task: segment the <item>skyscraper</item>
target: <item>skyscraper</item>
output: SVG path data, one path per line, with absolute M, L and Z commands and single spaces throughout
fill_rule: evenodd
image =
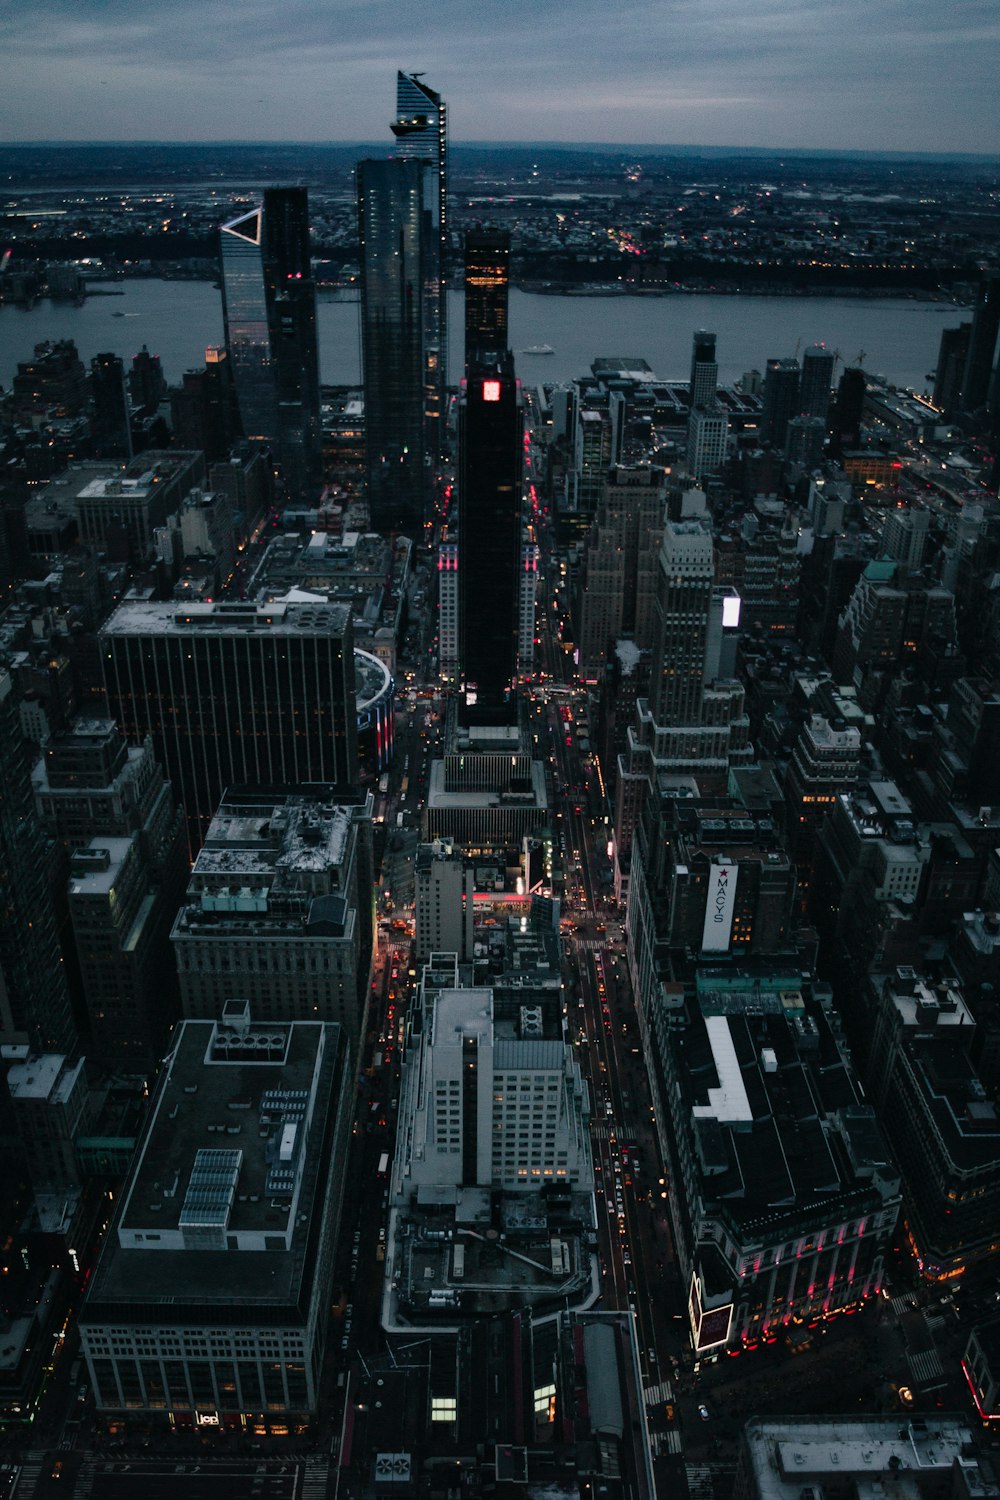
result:
M 706 669 L 706 652 L 710 610 L 714 581 L 714 558 L 711 532 L 697 522 L 669 522 L 666 526 L 660 553 L 660 570 L 654 616 L 653 669 L 649 702 L 656 724 L 681 725 L 699 722 Z
M 488 361 L 476 361 L 468 370 L 460 417 L 459 519 L 459 637 L 460 671 L 465 693 L 464 714 L 468 723 L 514 722 L 512 689 L 517 669 L 519 575 L 521 527 L 522 402 L 512 356 L 507 352 Z
M 728 433 L 728 418 L 725 412 L 717 407 L 713 401 L 711 407 L 698 406 L 691 409 L 688 424 L 686 462 L 689 473 L 696 479 L 700 480 L 719 470 L 725 462 Z
M 761 423 L 762 437 L 775 448 L 783 448 L 788 421 L 799 412 L 800 372 L 798 361 L 793 358 L 770 358 L 766 364 Z
M 972 413 L 984 406 L 990 393 L 991 378 L 998 349 L 998 336 L 1000 332 L 1000 273 L 992 272 L 981 283 L 974 312 L 962 383 L 961 404 L 964 411 Z
M 379 531 L 402 530 L 417 536 L 422 526 L 425 509 L 424 324 L 426 311 L 422 294 L 428 233 L 426 218 L 427 193 L 432 189 L 429 170 L 421 160 L 362 160 L 357 169 L 358 211 L 361 270 L 361 318 L 365 413 L 366 472 L 371 525 Z
M 807 349 L 803 354 L 799 398 L 799 415 L 821 418 L 825 427 L 829 413 L 835 360 L 836 356 L 822 345 L 818 344 Z
M 443 431 L 447 383 L 447 360 L 448 346 L 446 290 L 448 243 L 447 166 L 447 107 L 439 94 L 419 81 L 422 75 L 397 72 L 396 117 L 390 127 L 396 140 L 396 157 L 428 164 L 432 178 L 425 208 L 433 224 L 425 250 L 425 283 L 424 371 L 426 387 L 427 437 L 435 456 L 439 449 Z
M 508 309 L 510 238 L 509 231 L 484 228 L 467 231 L 465 242 L 465 361 L 466 367 L 479 356 L 508 349 Z
M 714 404 L 716 397 L 718 374 L 718 366 L 716 358 L 716 334 L 698 329 L 693 335 L 690 380 L 690 410 L 700 406 L 707 408 Z
M 308 501 L 317 498 L 322 479 L 318 354 L 316 332 L 315 291 L 311 268 L 307 189 L 298 187 L 265 189 L 262 205 L 221 227 L 221 241 L 225 330 L 245 437 L 270 445 L 282 467 L 291 498 Z
M 125 602 L 106 621 L 100 636 L 109 711 L 132 744 L 149 736 L 186 810 L 191 846 L 196 852 L 225 789 L 231 785 L 276 786 L 325 781 L 340 791 L 350 790 L 356 775 L 356 705 L 351 610 L 346 606 L 319 604 L 136 604 Z
M 27 742 L 23 739 L 11 677 L 5 668 L 0 667 L 0 763 L 4 767 L 0 792 L 0 1041 L 27 1045 L 38 1051 L 70 1051 L 74 1042 L 68 993 L 57 936 L 55 913 L 48 885 L 44 835 L 34 810 Z

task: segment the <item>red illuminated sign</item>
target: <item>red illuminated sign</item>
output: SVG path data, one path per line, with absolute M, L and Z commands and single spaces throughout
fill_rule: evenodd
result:
M 483 382 L 482 394 L 484 402 L 500 402 L 500 381 L 488 380 Z

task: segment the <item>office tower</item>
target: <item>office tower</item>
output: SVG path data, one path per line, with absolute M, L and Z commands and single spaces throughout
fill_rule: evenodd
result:
M 656 724 L 673 725 L 696 723 L 700 713 L 705 676 L 707 632 L 714 581 L 714 558 L 711 532 L 698 522 L 666 522 L 660 554 L 660 570 L 654 613 L 653 663 L 649 704 Z
M 229 497 L 234 515 L 234 525 L 238 536 L 245 538 L 253 531 L 256 524 L 271 506 L 273 499 L 273 480 L 270 466 L 261 453 L 242 441 L 231 449 L 228 459 L 212 464 L 208 476 L 208 487 L 212 493 L 223 493 Z
M 396 117 L 390 127 L 396 140 L 395 157 L 426 164 L 430 171 L 424 209 L 428 229 L 424 251 L 424 372 L 428 452 L 436 458 L 440 451 L 446 414 L 448 341 L 447 286 L 449 243 L 448 218 L 447 107 L 440 95 L 420 81 L 420 75 L 397 72 Z
M 178 1017 L 177 986 L 168 943 L 174 905 L 158 885 L 138 833 L 125 837 L 99 835 L 70 856 L 68 904 L 90 1035 L 89 1052 L 110 1068 L 140 1071 L 155 1068 L 166 1049 L 172 1026 Z
M 121 1194 L 80 1314 L 81 1350 L 97 1410 L 105 1415 L 189 1428 L 209 1423 L 227 1430 L 294 1431 L 317 1410 L 319 1377 L 330 1320 L 330 1293 L 355 1098 L 346 1039 L 338 1025 L 315 1022 L 256 1024 L 247 1004 L 234 1003 L 219 1021 L 183 1021 L 159 1079 L 130 1177 Z
M 84 412 L 88 397 L 86 371 L 73 339 L 35 344 L 33 359 L 19 363 L 12 381 L 11 391 L 15 415 L 48 414 L 58 416 L 73 416 Z
M 132 744 L 149 737 L 186 810 L 191 848 L 196 852 L 227 786 L 277 786 L 318 781 L 347 792 L 356 777 L 356 717 L 352 619 L 349 607 L 301 603 L 212 603 L 184 605 L 125 602 L 106 620 L 100 634 L 108 709 Z
M 866 383 L 863 369 L 859 366 L 850 366 L 843 371 L 839 384 L 831 420 L 834 456 L 859 447 L 866 391 Z
M 536 599 L 538 590 L 540 549 L 534 541 L 524 541 L 521 548 L 521 561 L 519 573 L 518 600 L 517 674 L 519 678 L 527 678 L 533 673 L 535 661 L 535 649 Z
M 94 356 L 91 361 L 92 435 L 97 455 L 131 458 L 130 410 L 126 396 L 124 367 L 121 357 L 107 351 Z
M 283 471 L 290 498 L 312 504 L 318 497 L 322 481 L 322 464 L 315 292 L 311 266 L 307 190 L 303 188 L 268 188 L 259 207 L 220 227 L 225 330 L 244 435 L 252 441 L 267 444 Z
M 609 412 L 605 409 L 578 408 L 574 437 L 574 469 L 570 477 L 574 487 L 574 503 L 572 507 L 587 524 L 593 518 L 602 493 L 608 471 L 613 462 L 613 430 Z
M 204 368 L 184 372 L 181 386 L 170 391 L 171 419 L 175 441 L 181 448 L 196 449 L 204 452 L 206 463 L 215 463 L 226 459 L 241 432 L 239 412 L 232 372 L 232 362 L 225 348 L 208 347 L 205 352 Z
M 805 350 L 802 360 L 798 415 L 821 419 L 825 430 L 829 414 L 833 380 L 833 375 L 836 356 L 818 343 Z
M 362 819 L 367 803 L 338 802 L 333 794 L 318 787 L 300 792 L 232 788 L 223 797 L 192 868 L 187 894 L 174 921 L 171 937 L 179 980 L 181 1007 L 184 1018 L 218 1018 L 226 1001 L 246 998 L 259 1022 L 334 1021 L 344 1027 L 356 1062 L 364 1036 L 371 955 L 361 906 L 372 900 Z
M 787 839 L 788 851 L 797 864 L 802 882 L 808 880 L 820 827 L 838 797 L 851 791 L 859 780 L 861 760 L 861 737 L 858 729 L 839 719 L 831 720 L 819 714 L 812 714 L 802 727 L 795 743 L 785 780 Z
M 150 354 L 145 343 L 132 359 L 128 379 L 129 393 L 133 404 L 145 415 L 153 415 L 167 391 L 167 385 L 162 370 L 159 356 Z
M 820 464 L 827 435 L 827 420 L 818 416 L 799 415 L 790 419 L 786 426 L 784 450 L 786 459 L 792 464 L 797 464 L 809 471 Z
M 962 409 L 969 414 L 985 406 L 991 391 L 991 381 L 997 356 L 1000 330 L 1000 272 L 991 272 L 981 283 L 976 302 L 962 382 L 961 401 Z
M 686 463 L 688 471 L 693 478 L 700 480 L 718 471 L 725 461 L 728 432 L 728 418 L 725 412 L 715 407 L 710 408 L 699 406 L 692 409 L 688 421 Z
M 421 534 L 427 503 L 424 343 L 426 312 L 423 296 L 428 231 L 426 206 L 433 189 L 429 168 L 420 160 L 360 161 L 357 171 L 358 211 L 361 270 L 361 322 L 365 412 L 365 453 L 369 510 L 372 528 L 385 532 L 401 530 L 415 538 Z
M 508 330 L 508 311 L 510 236 L 508 231 L 484 228 L 468 230 L 465 240 L 464 294 L 465 298 L 465 368 L 479 359 L 509 348 Z
M 465 722 L 512 723 L 517 711 L 512 692 L 517 673 L 519 568 L 521 536 L 521 483 L 523 415 L 519 382 L 515 379 L 513 359 L 509 352 L 471 365 L 467 374 L 460 415 L 459 500 L 459 649 Z
M 962 383 L 972 330 L 972 322 L 962 322 L 957 328 L 942 329 L 933 392 L 933 404 L 948 415 L 958 410 L 961 394 Z
M 447 841 L 439 840 L 431 844 L 419 844 L 415 858 L 415 955 L 418 962 L 426 962 L 433 954 L 454 953 L 460 963 L 472 962 L 474 955 L 474 867 L 462 852 Z
M 715 404 L 718 376 L 718 364 L 716 358 L 716 335 L 699 329 L 693 334 L 690 376 L 690 408 L 702 407 L 709 408 Z
M 888 511 L 883 525 L 881 540 L 881 550 L 883 555 L 899 563 L 904 573 L 917 572 L 922 565 L 931 519 L 931 511 L 923 507 L 910 505 L 902 508 L 895 508 Z
M 35 1193 L 69 1194 L 80 1185 L 81 1175 L 76 1149 L 77 1137 L 85 1132 L 94 1115 L 93 1100 L 88 1086 L 84 1058 L 72 1062 L 62 1053 L 45 1053 L 28 1056 L 7 1066 L 6 1082 L 10 1103 L 10 1120 L 18 1137 L 23 1168 Z
M 619 465 L 610 470 L 584 557 L 579 598 L 579 644 L 581 673 L 591 679 L 601 670 L 611 645 L 623 635 L 630 636 L 641 651 L 651 648 L 657 573 L 657 559 L 663 532 L 667 499 L 665 471 L 653 466 L 631 467 Z
M 102 551 L 108 548 L 122 555 L 120 560 L 146 561 L 152 551 L 154 529 L 164 525 L 190 491 L 204 482 L 205 464 L 201 451 L 174 449 L 164 451 L 149 449 L 137 456 L 124 471 L 114 466 L 72 465 L 66 476 L 70 487 L 66 497 L 75 513 L 81 542 Z
M 800 389 L 800 371 L 797 359 L 771 358 L 766 363 L 761 420 L 761 437 L 774 448 L 783 449 L 786 429 L 789 420 L 798 413 Z
M 0 764 L 3 768 L 3 794 L 0 798 L 0 1039 L 6 1044 L 26 1044 L 36 1051 L 71 1052 L 74 1033 L 52 899 L 48 888 L 45 840 L 33 806 L 28 747 L 22 737 L 17 704 L 9 671 L 0 667 Z

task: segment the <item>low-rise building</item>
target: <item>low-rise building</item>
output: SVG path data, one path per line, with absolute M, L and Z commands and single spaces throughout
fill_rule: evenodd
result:
M 183 1021 L 157 1086 L 150 1117 L 79 1317 L 81 1346 L 97 1410 L 107 1417 L 159 1417 L 174 1426 L 208 1425 L 284 1433 L 300 1429 L 316 1411 L 354 1095 L 348 1046 L 341 1027 L 324 1022 L 254 1023 L 248 1005 L 235 1003 L 219 1021 Z

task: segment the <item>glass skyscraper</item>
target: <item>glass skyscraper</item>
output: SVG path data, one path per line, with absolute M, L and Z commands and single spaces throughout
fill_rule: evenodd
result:
M 448 337 L 446 288 L 448 243 L 447 173 L 447 107 L 439 94 L 421 82 L 421 75 L 397 72 L 396 117 L 390 126 L 396 142 L 393 154 L 400 159 L 423 162 L 430 167 L 431 183 L 425 207 L 434 225 L 425 248 L 424 275 L 425 324 L 424 333 L 424 366 L 426 429 L 430 452 L 436 457 L 440 451 L 446 414 Z
M 432 172 L 421 159 L 363 160 L 357 170 L 359 239 L 361 262 L 361 316 L 365 411 L 366 473 L 371 525 L 379 531 L 401 530 L 414 537 L 421 533 L 426 509 L 427 476 L 424 459 L 427 448 L 424 401 L 425 253 L 436 215 L 428 212 L 428 196 L 434 207 Z
M 513 692 L 517 669 L 521 543 L 521 505 L 523 413 L 519 382 L 515 378 L 513 356 L 507 351 L 469 364 L 460 415 L 459 512 L 459 661 L 464 700 L 460 711 L 465 723 L 497 725 L 516 722 L 516 703 Z
M 282 468 L 290 497 L 307 501 L 317 499 L 322 480 L 322 461 L 315 295 L 310 256 L 307 189 L 303 188 L 267 188 L 261 205 L 220 228 L 225 329 L 244 434 L 251 441 L 269 444 Z

